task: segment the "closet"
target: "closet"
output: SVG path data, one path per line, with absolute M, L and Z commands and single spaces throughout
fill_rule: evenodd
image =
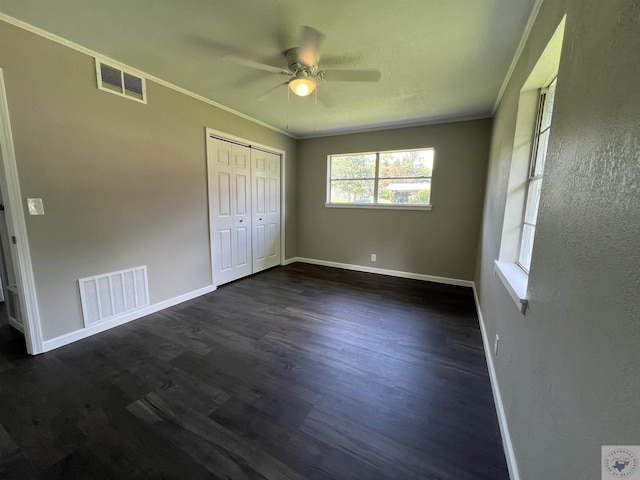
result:
M 210 223 L 213 284 L 218 286 L 277 265 L 281 264 L 281 239 L 280 186 L 281 156 L 252 146 L 208 135 L 207 142 Z

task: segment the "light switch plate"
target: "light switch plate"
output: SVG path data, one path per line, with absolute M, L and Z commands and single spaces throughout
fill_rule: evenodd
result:
M 41 198 L 28 198 L 27 203 L 29 215 L 44 215 L 44 211 L 43 202 Z

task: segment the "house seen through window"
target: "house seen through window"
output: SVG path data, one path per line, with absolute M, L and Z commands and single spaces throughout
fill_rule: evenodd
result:
M 331 155 L 328 160 L 329 164 L 327 203 L 331 205 L 376 206 L 406 206 L 429 207 L 431 203 L 431 181 L 434 157 L 434 149 L 421 149 L 419 150 L 391 151 L 355 154 Z

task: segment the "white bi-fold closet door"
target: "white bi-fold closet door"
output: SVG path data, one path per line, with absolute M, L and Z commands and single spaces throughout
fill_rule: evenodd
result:
M 208 136 L 209 192 L 209 207 L 211 218 L 211 242 L 213 282 L 217 286 L 280 264 L 280 232 L 281 228 L 280 209 L 280 159 L 279 155 L 236 143 Z
M 280 234 L 281 228 L 280 197 L 280 156 L 273 153 L 251 148 L 251 171 L 252 187 L 251 191 L 252 217 L 252 260 L 254 273 L 276 266 L 281 263 L 280 252 L 281 239 Z

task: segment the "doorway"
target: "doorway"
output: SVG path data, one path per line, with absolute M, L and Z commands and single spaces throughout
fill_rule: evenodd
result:
M 3 209 L 0 230 L 0 245 L 4 261 L 5 272 L 4 307 L 9 323 L 13 328 L 22 332 L 27 352 L 33 355 L 43 353 L 43 344 L 33 272 L 18 176 L 3 70 L 0 68 L 0 201 Z

